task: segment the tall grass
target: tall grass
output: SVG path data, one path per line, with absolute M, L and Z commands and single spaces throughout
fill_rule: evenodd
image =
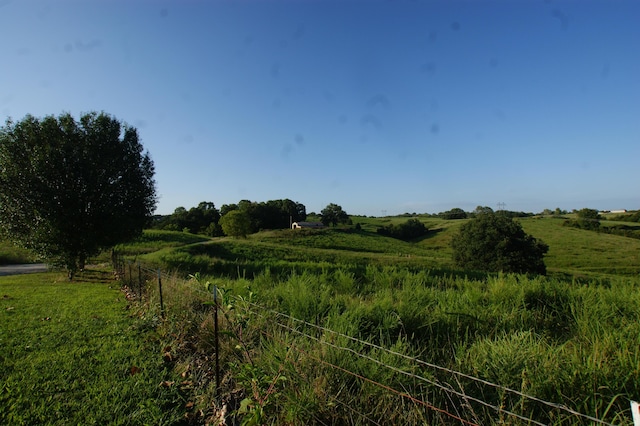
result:
M 293 424 L 459 424 L 453 415 L 477 424 L 528 424 L 528 418 L 546 424 L 587 424 L 591 422 L 559 406 L 617 424 L 629 422 L 628 400 L 640 394 L 639 352 L 640 282 L 632 272 L 638 269 L 632 239 L 565 228 L 552 219 L 521 219 L 526 230 L 551 245 L 550 277 L 470 273 L 450 270 L 446 256 L 449 239 L 461 221 L 439 222 L 441 230 L 418 242 L 408 243 L 379 236 L 370 231 L 332 230 L 306 232 L 274 231 L 257 234 L 245 240 L 215 239 L 205 244 L 187 245 L 141 254 L 138 259 L 180 271 L 168 287 L 166 320 L 163 326 L 179 371 L 196 377 L 193 392 L 202 421 L 233 417 L 242 422 Z M 221 346 L 218 353 L 224 367 L 221 395 L 216 394 L 210 367 L 214 344 L 211 296 L 201 289 L 216 284 L 223 297 Z M 493 386 L 473 380 L 470 376 L 497 384 Z M 150 311 L 158 305 L 152 293 Z M 185 281 L 186 271 L 197 274 Z M 430 364 L 412 361 L 414 356 Z
M 202 357 L 211 356 L 211 312 L 198 307 L 211 298 L 200 290 L 205 280 L 223 289 L 224 345 L 220 352 L 226 372 L 224 397 L 212 398 L 211 379 L 205 387 L 211 399 L 202 397 L 202 408 L 211 417 L 218 415 L 224 402 L 239 419 L 259 419 L 282 424 L 366 424 L 372 419 L 381 424 L 456 423 L 452 418 L 425 405 L 425 401 L 471 421 L 486 424 L 527 422 L 511 416 L 510 412 L 548 424 L 589 424 L 570 413 L 509 392 L 507 388 L 611 422 L 626 422 L 629 418 L 628 400 L 640 394 L 640 336 L 636 329 L 640 318 L 640 282 L 634 279 L 611 279 L 606 286 L 596 281 L 587 285 L 571 284 L 561 280 L 513 275 L 499 275 L 476 279 L 411 271 L 401 268 L 369 266 L 361 275 L 342 269 L 290 274 L 285 277 L 268 271 L 251 279 L 200 277 L 198 282 L 176 280 L 166 301 L 176 319 L 191 324 L 190 335 Z M 497 384 L 492 387 L 373 348 L 370 343 Z M 475 398 L 502 409 L 497 411 L 474 402 Z M 453 395 L 432 383 L 456 390 Z

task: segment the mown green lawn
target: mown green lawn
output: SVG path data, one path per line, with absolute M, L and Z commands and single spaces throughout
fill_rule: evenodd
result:
M 184 402 L 175 386 L 160 386 L 166 382 L 177 381 L 162 360 L 162 343 L 153 330 L 154 319 L 131 316 L 124 295 L 108 272 L 86 271 L 73 282 L 66 281 L 64 273 L 49 273 L 0 277 L 0 424 L 7 425 L 154 424 L 175 424 L 184 419 Z

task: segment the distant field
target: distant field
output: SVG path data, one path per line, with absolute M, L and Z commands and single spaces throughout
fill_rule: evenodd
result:
M 137 257 L 164 269 L 180 269 L 166 285 L 164 301 L 172 329 L 189 330 L 188 340 L 212 353 L 211 317 L 202 308 L 212 297 L 202 289 L 205 282 L 214 283 L 225 297 L 226 342 L 221 354 L 226 374 L 233 379 L 222 394 L 240 395 L 253 408 L 239 418 L 250 423 L 252 414 L 275 424 L 306 424 L 310 416 L 321 421 L 312 424 L 368 424 L 355 414 L 359 412 L 374 419 L 393 418 L 393 424 L 456 424 L 387 391 L 356 381 L 350 373 L 364 376 L 410 395 L 422 397 L 437 407 L 473 406 L 474 414 L 462 410 L 472 424 L 524 424 L 457 397 L 436 392 L 434 387 L 406 378 L 394 370 L 415 371 L 415 366 L 362 346 L 363 340 L 522 392 L 617 424 L 626 424 L 629 414 L 628 398 L 638 393 L 638 322 L 640 315 L 637 269 L 638 240 L 562 226 L 563 220 L 552 218 L 518 218 L 526 231 L 550 244 L 547 262 L 552 277 L 476 273 L 451 269 L 449 241 L 464 220 L 447 221 L 429 218 L 431 234 L 412 243 L 377 235 L 375 228 L 384 222 L 369 218 L 360 232 L 350 227 L 315 230 L 285 230 L 260 232 L 245 239 L 215 238 L 208 242 L 161 249 Z M 591 424 L 570 414 L 506 395 L 468 380 L 420 368 L 417 372 L 466 394 L 548 425 Z M 197 389 L 199 405 L 205 412 L 215 405 L 206 380 Z M 357 342 L 341 340 L 337 348 L 334 330 L 357 338 Z M 383 364 L 355 354 L 380 358 Z M 288 314 L 297 322 L 286 321 Z M 307 321 L 303 328 L 297 320 Z
M 344 266 L 357 270 L 370 265 L 406 267 L 413 269 L 435 269 L 445 271 L 452 269 L 450 241 L 465 220 L 444 220 L 430 217 L 424 218 L 418 217 L 429 229 L 428 235 L 410 243 L 377 234 L 375 229 L 390 223 L 401 223 L 409 218 L 378 218 L 354 217 L 352 227 L 341 227 L 318 230 L 286 230 L 266 231 L 251 235 L 247 239 L 219 238 L 210 239 L 177 232 L 146 231 L 141 241 L 121 247 L 123 253 L 154 264 L 192 272 L 219 273 L 225 275 L 254 274 L 266 269 L 283 272 L 307 269 L 319 270 Z M 518 218 L 525 231 L 548 244 L 550 248 L 545 260 L 549 275 L 563 277 L 633 276 L 640 273 L 640 239 L 637 239 L 563 226 L 564 219 L 549 217 L 539 218 Z M 354 230 L 356 223 L 361 225 L 361 231 Z
M 425 424 L 421 407 L 369 386 L 361 386 L 342 371 L 316 362 L 329 356 L 335 364 L 425 398 L 443 407 L 452 401 L 426 385 L 401 379 L 393 370 L 380 370 L 375 364 L 319 342 L 303 340 L 297 332 L 285 333 L 277 321 L 283 317 L 267 318 L 265 311 L 256 313 L 252 302 L 268 306 L 283 314 L 335 330 L 486 379 L 617 422 L 628 417 L 627 396 L 638 394 L 638 284 L 640 240 L 562 226 L 565 220 L 551 217 L 518 219 L 525 230 L 551 247 L 545 260 L 550 278 L 453 270 L 450 241 L 464 221 L 419 217 L 431 232 L 411 243 L 376 234 L 378 226 L 402 223 L 409 218 L 354 218 L 352 226 L 313 230 L 278 230 L 261 232 L 244 238 L 209 238 L 181 232 L 146 231 L 139 240 L 115 248 L 126 259 L 168 272 L 177 271 L 164 285 L 167 320 L 159 322 L 157 286 L 149 286 L 149 303 L 141 308 L 142 318 L 129 318 L 121 295 L 104 274 L 90 271 L 71 284 L 55 273 L 0 278 L 1 346 L 10 349 L 1 354 L 0 424 L 73 424 L 96 423 L 177 424 L 188 398 L 172 387 L 158 387 L 158 383 L 182 380 L 161 361 L 163 347 L 181 348 L 180 372 L 192 371 L 202 382 L 191 382 L 189 392 L 202 419 L 217 414 L 209 375 L 212 354 L 210 296 L 202 285 L 210 279 L 225 296 L 223 367 L 228 381 L 225 396 L 254 399 L 264 405 L 239 420 L 262 413 L 275 424 L 304 424 L 310 413 L 328 424 L 362 424 L 336 402 L 377 419 L 392 415 L 395 424 Z M 564 419 L 464 381 L 453 383 L 450 376 L 435 374 L 436 378 L 495 405 L 504 404 L 526 416 L 536 415 L 546 424 L 575 424 L 570 416 Z M 476 424 L 504 424 L 489 410 L 481 411 Z M 400 368 L 415 368 L 386 358 L 383 363 Z M 293 346 L 304 350 L 291 359 Z M 322 341 L 333 342 L 333 337 L 324 334 Z M 108 261 L 110 252 L 98 258 Z
M 640 240 L 636 239 L 584 230 L 563 226 L 563 219 L 545 218 L 541 219 L 531 218 L 519 219 L 525 231 L 547 243 L 551 249 L 544 259 L 550 273 L 558 273 L 572 275 L 596 276 L 600 274 L 611 275 L 637 275 L 640 271 Z

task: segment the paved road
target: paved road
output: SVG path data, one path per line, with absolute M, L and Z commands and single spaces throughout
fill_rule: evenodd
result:
M 20 274 L 31 273 L 46 272 L 48 269 L 47 265 L 42 263 L 35 264 L 26 264 L 8 265 L 4 265 L 0 266 L 0 276 Z

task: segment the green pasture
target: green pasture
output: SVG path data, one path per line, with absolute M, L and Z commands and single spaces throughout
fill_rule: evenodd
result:
M 176 387 L 161 387 L 161 382 L 177 380 L 162 360 L 160 338 L 154 330 L 156 323 L 153 318 L 132 317 L 120 287 L 109 272 L 88 271 L 78 275 L 75 281 L 69 282 L 63 273 L 49 273 L 0 277 L 0 413 L 0 425 L 28 425 L 111 424 L 115 425 L 174 424 L 184 413 L 184 402 Z
M 139 241 L 117 248 L 121 253 L 159 267 L 194 272 L 250 277 L 267 269 L 286 274 L 293 271 L 333 269 L 343 267 L 356 271 L 371 265 L 405 267 L 415 270 L 427 269 L 460 273 L 452 270 L 450 241 L 465 220 L 445 220 L 431 217 L 419 218 L 428 226 L 429 234 L 414 241 L 408 242 L 379 235 L 374 230 L 392 221 L 400 223 L 408 218 L 380 218 L 354 217 L 354 226 L 311 230 L 286 230 L 265 231 L 239 239 L 223 237 L 210 239 L 181 232 L 161 231 L 146 231 Z M 564 219 L 551 217 L 518 218 L 525 231 L 550 245 L 545 261 L 549 275 L 571 279 L 588 277 L 635 276 L 640 272 L 640 239 L 564 226 Z M 361 230 L 354 229 L 357 223 L 361 224 Z
M 221 292 L 223 337 L 220 355 L 227 379 L 223 392 L 239 392 L 250 407 L 235 413 L 242 419 L 266 419 L 275 424 L 367 424 L 354 413 L 364 413 L 371 419 L 393 419 L 392 425 L 458 424 L 434 411 L 424 411 L 421 406 L 347 374 L 348 370 L 405 393 L 427 399 L 437 407 L 466 407 L 470 401 L 397 374 L 395 368 L 415 373 L 437 383 L 446 383 L 459 393 L 549 425 L 590 424 L 587 420 L 515 395 L 437 370 L 420 367 L 406 360 L 364 345 L 370 343 L 447 368 L 452 369 L 615 424 L 629 424 L 629 399 L 640 392 L 640 334 L 636 332 L 640 318 L 640 283 L 637 278 L 616 277 L 582 282 L 551 278 L 501 274 L 474 278 L 398 268 L 369 265 L 357 275 L 345 268 L 297 272 L 285 277 L 266 270 L 250 278 L 195 275 L 188 279 L 174 278 L 166 281 L 164 299 L 169 323 L 185 325 L 190 334 L 179 337 L 195 343 L 194 358 L 210 356 L 214 347 L 211 311 L 201 308 L 211 303 L 211 294 L 202 290 L 215 284 Z M 476 424 L 529 424 L 472 403 L 466 418 Z M 211 382 L 202 383 L 199 408 L 213 417 L 220 408 L 211 392 Z M 330 330 L 357 338 L 357 343 L 334 334 Z M 282 315 L 289 315 L 306 324 L 291 321 Z M 151 297 L 157 310 L 157 293 Z M 354 353 L 365 354 L 368 358 L 358 358 Z
M 165 321 L 160 321 L 158 286 L 150 286 L 145 304 L 126 303 L 116 283 L 106 273 L 87 271 L 72 283 L 55 273 L 0 278 L 0 344 L 5 350 L 1 355 L 0 424 L 179 424 L 188 401 L 194 425 L 213 421 L 223 410 L 213 389 L 210 366 L 213 348 L 209 285 L 217 285 L 223 298 L 221 326 L 224 331 L 221 350 L 227 416 L 246 422 L 284 424 L 366 424 L 366 417 L 353 417 L 356 412 L 374 419 L 388 418 L 392 424 L 448 424 L 449 420 L 326 365 L 317 364 L 320 359 L 444 406 L 469 404 L 468 400 L 457 401 L 425 384 L 410 380 L 320 342 L 337 343 L 359 353 L 382 357 L 384 364 L 456 386 L 463 393 L 549 424 L 590 424 L 578 419 L 461 379 L 454 383 L 450 376 L 424 370 L 384 353 L 313 329 L 287 331 L 269 311 L 256 311 L 257 305 L 369 342 L 511 388 L 621 425 L 629 422 L 628 400 L 640 392 L 640 343 L 637 328 L 640 321 L 640 239 L 562 226 L 564 219 L 551 217 L 518 218 L 526 232 L 550 245 L 545 261 L 550 276 L 538 277 L 459 271 L 452 269 L 450 241 L 464 221 L 417 216 L 430 229 L 427 235 L 409 243 L 376 234 L 377 227 L 405 222 L 409 217 L 381 218 L 353 217 L 351 226 L 312 230 L 269 230 L 241 238 L 208 238 L 183 232 L 147 231 L 136 241 L 116 247 L 116 252 L 127 260 L 173 274 L 164 284 Z M 475 424 L 523 424 L 474 405 Z M 179 383 L 188 371 L 195 376 L 188 391 L 159 383 Z M 172 365 L 162 361 L 163 348 L 171 348 Z M 106 262 L 111 253 L 104 253 L 93 261 Z M 620 225 L 603 219 L 602 226 Z M 309 341 L 300 332 L 318 339 Z
M 637 276 L 640 272 L 640 239 L 621 236 L 563 226 L 564 220 L 553 218 L 526 218 L 519 220 L 526 232 L 543 241 L 549 245 L 549 251 L 545 257 L 545 262 L 550 274 L 559 274 L 571 276 L 588 276 L 595 277 L 605 275 L 616 275 Z

